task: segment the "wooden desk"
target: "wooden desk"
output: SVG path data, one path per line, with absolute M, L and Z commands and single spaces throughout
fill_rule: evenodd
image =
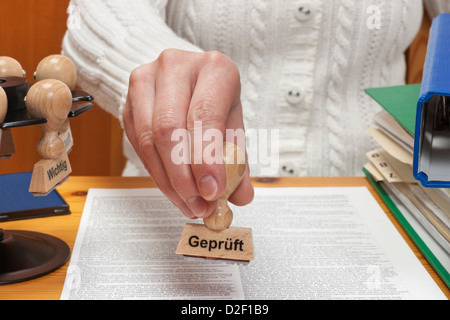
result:
M 71 215 L 48 218 L 43 218 L 10 222 L 0 223 L 0 228 L 7 230 L 25 230 L 46 233 L 58 237 L 67 243 L 73 249 L 79 225 L 87 194 L 89 188 L 139 188 L 156 187 L 150 178 L 94 177 L 71 177 L 67 182 L 57 189 L 69 204 L 72 211 Z M 368 188 L 397 229 L 447 297 L 450 298 L 450 290 L 439 277 L 434 270 L 405 233 L 368 181 L 364 178 L 282 178 L 278 179 L 254 179 L 254 187 L 354 187 L 364 186 Z M 0 299 L 25 300 L 31 299 L 36 300 L 59 299 L 63 286 L 67 269 L 69 262 L 63 267 L 48 275 L 31 281 L 4 286 L 0 286 Z

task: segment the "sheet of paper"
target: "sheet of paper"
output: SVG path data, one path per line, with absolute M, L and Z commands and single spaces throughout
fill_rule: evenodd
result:
M 108 190 L 90 190 L 86 204 L 61 299 L 296 299 L 447 299 L 417 259 L 366 188 L 257 188 L 253 204 L 243 207 L 233 207 L 235 215 L 233 225 L 252 228 L 256 259 L 245 266 L 216 263 L 189 261 L 174 254 L 183 226 L 188 220 L 156 189 Z
M 255 299 L 433 299 L 446 298 L 366 188 L 299 188 L 287 189 L 257 189 L 256 206 L 235 209 L 236 222 L 240 225 L 251 225 L 254 231 L 255 263 L 240 269 L 246 298 Z
M 225 263 L 208 263 L 188 261 L 175 253 L 179 238 L 186 219 L 157 189 L 135 189 L 131 190 L 111 189 L 91 189 L 88 195 L 62 293 L 61 299 L 197 299 L 207 298 L 216 299 L 244 299 L 238 266 Z

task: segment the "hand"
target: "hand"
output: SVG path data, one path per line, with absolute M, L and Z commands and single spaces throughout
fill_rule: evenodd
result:
M 184 129 L 193 141 L 210 129 L 217 129 L 225 138 L 227 129 L 243 131 L 244 127 L 240 97 L 240 76 L 236 65 L 224 55 L 218 52 L 197 53 L 172 49 L 162 52 L 156 61 L 137 68 L 131 73 L 127 100 L 123 114 L 124 129 L 131 143 L 145 167 L 160 189 L 188 218 L 207 218 L 215 208 L 217 199 L 224 193 L 226 184 L 224 164 L 207 161 L 200 163 L 193 161 L 194 150 L 191 142 L 190 162 L 179 164 L 174 163 L 172 153 L 175 147 L 180 145 L 178 138 L 174 141 L 172 134 L 177 130 Z M 237 205 L 246 205 L 252 201 L 254 193 L 249 176 L 248 166 L 246 174 L 240 185 L 228 200 Z M 209 143 L 201 142 L 202 156 Z M 201 121 L 200 133 L 197 126 Z

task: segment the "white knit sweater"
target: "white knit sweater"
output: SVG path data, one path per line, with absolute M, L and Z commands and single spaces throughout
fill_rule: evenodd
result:
M 419 29 L 424 12 L 422 0 L 168 0 L 72 0 L 69 10 L 68 30 L 63 43 L 63 54 L 73 59 L 79 70 L 78 85 L 93 94 L 100 106 L 120 119 L 126 96 L 130 72 L 138 66 L 155 60 L 164 49 L 175 48 L 193 51 L 219 50 L 230 57 L 237 65 L 241 74 L 243 108 L 246 128 L 260 139 L 265 138 L 263 128 L 267 134 L 279 133 L 279 162 L 270 157 L 277 170 L 266 171 L 267 167 L 259 161 L 251 166 L 251 175 L 347 176 L 361 175 L 366 152 L 376 146 L 365 130 L 380 107 L 364 94 L 364 88 L 405 84 L 405 63 L 404 54 Z M 123 175 L 146 175 L 145 170 L 125 137 L 124 152 L 129 161 Z M 428 12 L 432 17 L 442 12 L 450 12 L 450 0 L 425 0 Z M 257 149 L 258 155 L 271 154 L 271 150 Z

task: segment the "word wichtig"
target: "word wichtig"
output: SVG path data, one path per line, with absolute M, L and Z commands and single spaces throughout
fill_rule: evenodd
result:
M 55 178 L 62 172 L 67 172 L 68 169 L 67 162 L 63 160 L 62 161 L 57 164 L 57 165 L 52 167 L 48 170 L 47 171 L 48 179 L 51 180 Z

